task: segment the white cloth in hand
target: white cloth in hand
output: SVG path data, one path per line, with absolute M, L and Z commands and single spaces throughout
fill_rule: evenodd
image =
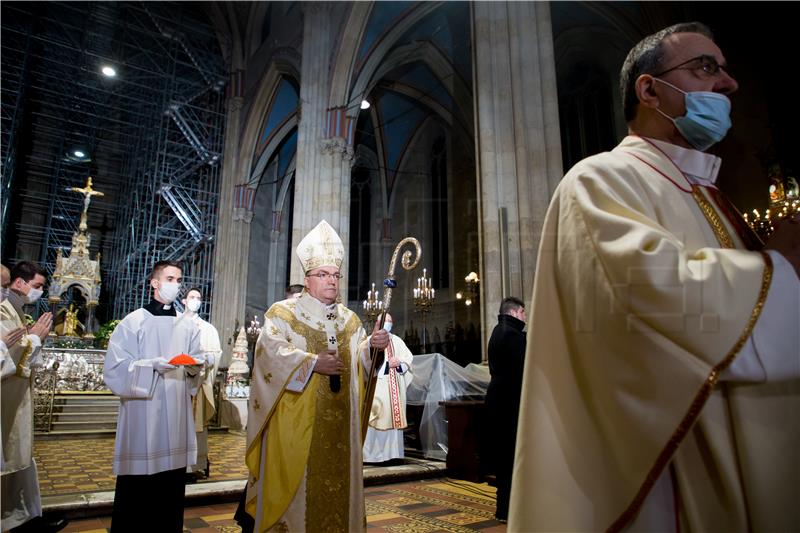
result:
M 153 369 L 157 372 L 162 375 L 167 371 L 172 370 L 176 368 L 176 366 L 169 363 L 165 357 L 161 357 L 153 360 Z

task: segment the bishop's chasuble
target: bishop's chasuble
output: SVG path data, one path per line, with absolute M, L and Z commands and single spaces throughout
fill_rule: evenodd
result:
M 366 335 L 358 316 L 341 304 L 327 306 L 304 291 L 298 298 L 274 303 L 267 312 L 255 352 L 247 428 L 248 434 L 246 461 L 250 475 L 247 491 L 246 510 L 255 520 L 255 530 L 331 532 L 360 531 L 366 528 L 363 488 L 360 417 L 360 409 L 364 392 L 364 378 Z M 336 349 L 345 366 L 339 392 L 330 391 L 330 377 L 313 372 L 317 354 L 327 349 Z
M 562 179 L 546 216 L 538 258 L 524 376 L 508 531 L 588 531 L 648 529 L 642 515 L 659 513 L 658 505 L 648 508 L 649 500 L 674 501 L 656 521 L 659 530 L 702 531 L 785 531 L 798 528 L 797 486 L 800 481 L 800 463 L 798 458 L 800 397 L 796 370 L 777 373 L 766 359 L 742 354 L 769 299 L 799 295 L 795 271 L 782 278 L 787 291 L 770 290 L 778 278 L 778 259 L 789 265 L 780 254 L 746 250 L 751 238 L 710 186 L 697 185 L 654 142 L 629 136 L 613 150 L 581 161 Z M 796 324 L 782 333 L 790 339 L 797 328 L 796 303 L 785 310 Z M 783 353 L 780 363 L 796 368 L 798 353 Z

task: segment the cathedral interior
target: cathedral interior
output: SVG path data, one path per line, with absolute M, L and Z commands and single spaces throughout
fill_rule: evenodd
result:
M 712 152 L 724 159 L 719 184 L 740 211 L 765 210 L 773 184 L 796 185 L 798 107 L 789 101 L 792 58 L 790 6 L 781 3 L 360 1 L 356 2 L 109 2 L 2 2 L 2 114 L 0 153 L 2 168 L 2 264 L 36 261 L 51 277 L 50 293 L 26 310 L 33 317 L 53 310 L 56 326 L 45 348 L 61 359 L 36 381 L 35 445 L 44 510 L 71 516 L 70 531 L 106 530 L 114 485 L 110 463 L 119 401 L 102 385 L 102 354 L 115 321 L 150 301 L 149 274 L 155 261 L 170 260 L 183 264 L 183 285 L 204 292 L 200 315 L 216 327 L 222 344 L 222 361 L 214 392 L 221 404 L 209 433 L 210 477 L 188 486 L 187 531 L 239 531 L 231 515 L 247 474 L 243 462 L 247 405 L 246 378 L 234 382 L 226 372 L 235 357 L 237 335 L 245 330 L 250 360 L 263 313 L 293 284 L 303 283 L 303 272 L 293 252 L 304 235 L 324 218 L 336 229 L 346 247 L 339 300 L 367 322 L 375 321 L 373 288 L 380 292 L 395 245 L 407 235 L 419 240 L 423 253 L 418 270 L 398 271 L 391 310 L 397 334 L 415 355 L 440 354 L 442 367 L 476 369 L 464 382 L 487 384 L 486 347 L 503 297 L 531 298 L 541 228 L 549 200 L 564 173 L 584 157 L 612 149 L 627 133 L 618 86 L 619 70 L 630 48 L 644 36 L 676 22 L 696 20 L 709 24 L 742 88 L 733 96 L 732 131 Z M 365 469 L 368 526 L 393 531 L 506 531 L 493 517 L 494 491 L 477 459 L 453 457 L 458 446 L 426 448 L 418 429 L 425 400 L 410 400 L 405 464 Z M 469 418 L 462 429 L 479 441 L 481 429 Z M 84 263 L 69 263 L 84 246 Z M 461 398 L 482 396 L 479 388 Z

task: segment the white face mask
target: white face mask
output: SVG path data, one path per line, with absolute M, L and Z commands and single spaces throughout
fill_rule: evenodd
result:
M 194 299 L 190 299 L 192 300 L 187 300 L 186 304 L 186 308 L 190 311 L 195 313 L 198 311 L 202 304 L 202 300 Z
M 385 331 L 390 332 L 392 328 L 393 324 L 392 322 L 385 322 L 383 328 Z
M 31 304 L 37 301 L 43 294 L 43 290 L 32 287 L 28 282 L 24 282 L 29 286 L 29 290 L 25 297 L 27 302 Z
M 171 304 L 177 297 L 180 290 L 181 284 L 176 282 L 159 282 L 159 286 L 158 290 L 161 298 L 165 304 Z

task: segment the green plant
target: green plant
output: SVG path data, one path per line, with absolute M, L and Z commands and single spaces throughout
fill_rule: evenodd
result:
M 96 346 L 100 348 L 104 348 L 108 346 L 108 341 L 114 330 L 117 325 L 119 324 L 120 320 L 116 319 L 108 322 L 100 327 L 94 335 L 95 341 Z

